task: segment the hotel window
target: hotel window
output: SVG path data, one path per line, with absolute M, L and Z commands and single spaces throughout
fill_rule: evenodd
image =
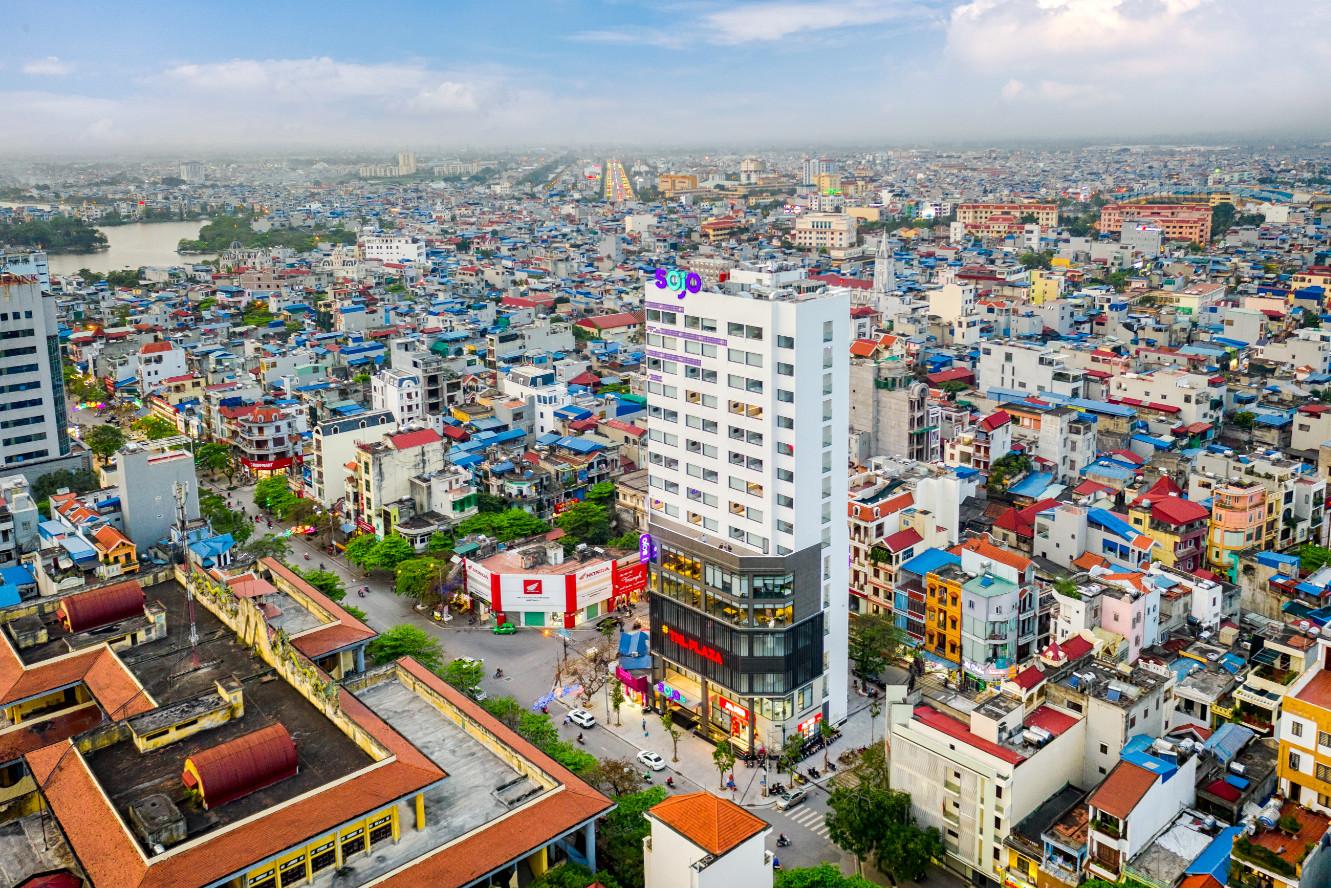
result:
M 791 349 L 795 349 L 795 341 L 793 337 L 789 336 L 784 336 L 778 335 L 777 340 L 777 346 L 780 348 Z
M 1290 769 L 1296 771 L 1300 771 L 1300 757 L 1297 752 L 1291 751 L 1288 758 L 1288 764 Z
M 1297 720 L 1291 720 L 1291 734 L 1295 737 L 1301 737 L 1303 729 L 1302 723 Z
M 1325 732 L 1319 732 L 1318 741 L 1319 746 L 1331 746 L 1331 733 Z
M 1315 766 L 1316 777 L 1319 781 L 1326 782 L 1331 782 L 1331 766 L 1324 765 L 1319 763 Z

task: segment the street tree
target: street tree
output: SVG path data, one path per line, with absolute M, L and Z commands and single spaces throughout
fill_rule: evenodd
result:
M 714 765 L 717 767 L 719 775 L 719 788 L 724 789 L 726 785 L 726 774 L 732 770 L 736 761 L 736 755 L 729 741 L 725 740 L 715 746 L 712 757 Z
M 673 710 L 667 705 L 664 709 L 660 717 L 663 728 L 671 739 L 672 745 L 672 762 L 679 762 L 677 751 L 678 741 L 682 734 L 681 730 L 675 726 L 673 718 Z
M 340 577 L 333 572 L 321 569 L 309 569 L 298 572 L 305 581 L 331 599 L 336 602 L 341 602 L 346 597 L 346 590 Z
M 199 501 L 201 516 L 206 519 L 215 534 L 230 534 L 237 545 L 243 545 L 252 535 L 254 526 L 250 519 L 241 512 L 228 508 L 224 499 L 217 494 L 201 489 L 199 493 Z
M 412 657 L 425 668 L 435 673 L 442 667 L 443 651 L 439 642 L 420 628 L 407 624 L 399 624 L 378 636 L 367 647 L 367 652 L 376 664 L 386 664 L 404 657 Z
M 615 659 L 614 650 L 606 646 L 595 646 L 577 657 L 569 660 L 565 665 L 565 672 L 582 686 L 582 697 L 585 706 L 589 706 L 592 698 L 603 689 L 607 688 L 612 681 L 611 666 Z M 606 705 L 606 719 L 610 717 L 610 702 L 607 694 Z
M 832 725 L 825 720 L 818 722 L 818 729 L 820 737 L 823 742 L 823 772 L 828 771 L 828 766 L 830 751 L 830 746 L 833 740 L 835 734 L 835 730 Z
M 849 656 L 859 677 L 866 680 L 877 679 L 890 661 L 898 656 L 905 643 L 904 633 L 888 616 L 881 614 L 859 614 L 855 619 L 851 627 Z
M 399 595 L 427 603 L 441 585 L 448 572 L 448 564 L 439 560 L 430 558 L 412 558 L 399 563 L 395 570 L 395 592 Z
M 791 776 L 791 783 L 793 787 L 799 762 L 803 752 L 804 735 L 795 733 L 786 738 L 778 762 L 778 771 L 783 767 L 789 771 Z
M 107 460 L 124 446 L 126 439 L 125 435 L 118 427 L 109 424 L 97 425 L 84 435 L 84 442 L 94 455 L 103 461 Z
M 586 494 L 586 500 L 589 502 L 609 506 L 613 504 L 616 495 L 616 491 L 614 482 L 608 481 L 597 483 L 589 487 Z
M 227 446 L 216 442 L 208 442 L 198 445 L 195 454 L 195 462 L 197 467 L 213 477 L 219 472 L 224 471 L 232 461 L 231 454 Z
M 626 700 L 622 682 L 616 681 L 611 685 L 610 694 L 610 702 L 615 714 L 616 725 L 622 725 L 620 710 Z
M 375 547 L 369 559 L 368 566 L 372 569 L 392 571 L 402 562 L 415 556 L 413 545 L 403 537 L 393 533 L 379 541 Z
M 434 531 L 428 539 L 426 549 L 427 552 L 433 555 L 443 554 L 449 552 L 453 546 L 453 541 L 448 535 L 441 531 Z
M 149 440 L 156 440 L 181 434 L 178 428 L 172 423 L 160 417 L 153 415 L 148 415 L 136 420 L 133 424 L 133 430 Z
M 280 518 L 291 502 L 297 499 L 290 489 L 289 484 L 285 476 L 278 475 L 269 477 L 261 480 L 256 484 L 253 493 L 253 500 L 256 506 Z
M 643 868 L 643 840 L 650 832 L 650 825 L 646 818 L 646 811 L 668 798 L 664 787 L 652 787 L 645 790 L 615 797 L 616 808 L 606 815 L 597 826 L 598 861 L 604 862 L 620 886 L 645 886 Z
M 349 541 L 344 551 L 345 558 L 351 563 L 359 567 L 364 571 L 369 572 L 369 562 L 378 544 L 378 539 L 375 535 L 367 533 L 356 536 Z
M 237 560 L 246 563 L 256 562 L 265 558 L 286 559 L 290 552 L 290 545 L 287 538 L 270 534 L 249 540 L 238 549 Z
M 585 778 L 594 787 L 607 795 L 615 797 L 640 791 L 645 785 L 641 772 L 635 764 L 624 758 L 603 759 Z
M 484 672 L 484 667 L 480 662 L 472 659 L 457 658 L 450 661 L 445 667 L 441 675 L 443 679 L 451 685 L 467 694 L 480 687 Z
M 785 868 L 775 874 L 773 882 L 774 889 L 871 889 L 877 885 L 860 876 L 844 874 L 835 864 L 825 862 L 816 866 L 796 868 Z

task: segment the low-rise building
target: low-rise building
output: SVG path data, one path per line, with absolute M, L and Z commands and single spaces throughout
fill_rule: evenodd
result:
M 773 883 L 773 854 L 765 848 L 772 828 L 767 822 L 737 804 L 706 791 L 672 796 L 646 811 L 651 833 L 643 839 L 644 885 L 650 888 L 705 887 L 751 887 L 755 889 L 770 889 Z

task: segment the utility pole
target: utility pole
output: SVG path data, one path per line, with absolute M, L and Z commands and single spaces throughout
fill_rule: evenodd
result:
M 197 668 L 201 664 L 197 648 L 199 639 L 197 629 L 195 611 L 195 600 L 193 588 L 194 566 L 190 557 L 187 522 L 187 490 L 186 485 L 178 481 L 173 484 L 176 507 L 176 523 L 186 575 L 185 589 L 189 619 L 189 640 L 191 652 L 190 657 L 192 665 Z

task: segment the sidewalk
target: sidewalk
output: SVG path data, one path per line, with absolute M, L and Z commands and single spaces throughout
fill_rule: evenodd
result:
M 619 710 L 619 722 L 600 720 L 601 727 L 637 750 L 648 750 L 660 754 L 667 762 L 666 774 L 674 773 L 676 784 L 687 790 L 702 789 L 723 795 L 746 807 L 761 808 L 772 806 L 775 800 L 764 793 L 769 783 L 791 784 L 788 771 L 777 772 L 775 768 L 750 767 L 742 761 L 737 761 L 731 771 L 736 787 L 728 792 L 723 788 L 721 777 L 713 760 L 714 745 L 687 731 L 681 733 L 678 742 L 678 761 L 673 760 L 672 742 L 657 713 L 645 713 L 638 704 L 628 700 Z M 828 761 L 835 765 L 837 756 L 845 750 L 868 745 L 870 741 L 869 699 L 851 692 L 852 713 L 840 727 L 842 735 L 828 750 Z M 802 774 L 810 765 L 824 772 L 822 750 L 802 761 L 798 769 Z M 829 772 L 801 786 L 823 788 L 834 772 Z M 882 742 L 883 717 L 880 713 L 873 735 L 875 741 Z M 577 705 L 577 701 L 559 700 L 568 710 Z

